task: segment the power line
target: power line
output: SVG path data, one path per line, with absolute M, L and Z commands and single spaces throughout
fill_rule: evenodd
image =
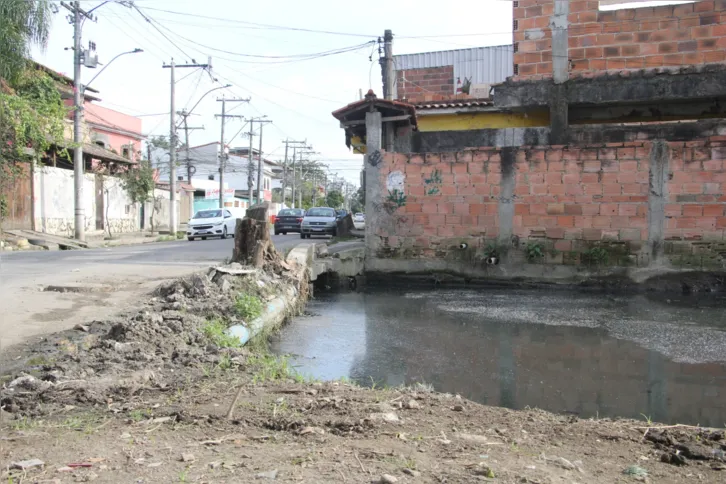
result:
M 144 14 L 136 5 L 132 3 L 131 5 L 146 21 L 148 23 L 185 56 L 193 61 L 193 58 L 187 54 L 175 43 L 155 25 L 154 21 Z

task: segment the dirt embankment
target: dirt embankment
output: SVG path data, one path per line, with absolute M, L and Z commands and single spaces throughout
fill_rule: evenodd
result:
M 214 271 L 161 286 L 149 301 L 122 317 L 52 336 L 24 356 L 24 367 L 4 377 L 0 398 L 3 409 L 0 436 L 0 479 L 9 482 L 268 482 L 403 482 L 602 483 L 647 481 L 656 483 L 724 482 L 726 439 L 723 430 L 662 426 L 631 421 L 586 420 L 534 410 L 518 411 L 482 406 L 454 396 L 435 393 L 424 386 L 401 389 L 368 389 L 342 382 L 311 382 L 295 374 L 286 361 L 266 354 L 263 349 L 235 347 L 218 326 L 244 322 L 255 314 L 255 300 L 266 301 L 293 287 L 301 303 L 308 284 L 300 284 L 301 271 L 278 264 L 265 270 L 235 275 Z M 294 304 L 288 309 L 292 315 L 300 306 Z

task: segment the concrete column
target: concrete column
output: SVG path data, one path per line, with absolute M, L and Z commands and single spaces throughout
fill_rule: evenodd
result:
M 569 79 L 568 26 L 569 2 L 565 0 L 554 0 L 554 13 L 550 19 L 550 24 L 552 35 L 552 60 L 554 87 L 551 93 L 550 102 L 550 117 L 551 139 L 552 144 L 567 144 L 568 116 L 568 107 L 565 82 Z
M 670 159 L 670 148 L 667 142 L 663 140 L 655 140 L 651 147 L 649 162 L 649 187 L 648 210 L 648 249 L 651 262 L 657 261 L 663 254 L 665 219 L 665 206 L 668 200 L 668 182 Z
M 499 230 L 498 241 L 499 245 L 510 247 L 513 230 L 514 212 L 514 194 L 516 170 L 515 168 L 517 148 L 512 147 L 505 147 L 501 149 L 501 171 L 500 194 L 498 204 Z
M 366 117 L 366 132 L 367 142 L 366 147 L 367 153 L 364 159 L 365 183 L 365 193 L 366 197 L 365 210 L 366 215 L 365 228 L 365 242 L 366 266 L 372 261 L 378 249 L 378 240 L 375 236 L 380 222 L 380 216 L 375 207 L 382 206 L 382 188 L 380 182 L 380 165 L 383 155 L 381 151 L 382 141 L 382 117 L 380 112 L 367 112 Z
M 554 13 L 550 19 L 550 26 L 552 33 L 552 55 L 553 77 L 555 84 L 560 84 L 566 82 L 569 77 L 568 34 L 568 26 L 569 4 L 568 0 L 554 0 Z

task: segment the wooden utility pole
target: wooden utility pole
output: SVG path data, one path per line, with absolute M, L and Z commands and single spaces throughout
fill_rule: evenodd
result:
M 286 149 L 285 162 L 287 164 L 287 155 L 289 146 L 292 145 L 293 149 L 292 166 L 292 180 L 291 187 L 292 185 L 291 200 L 291 208 L 295 208 L 296 181 L 296 163 L 295 165 L 297 147 L 298 145 L 305 146 L 306 144 L 306 140 L 302 141 L 293 141 L 286 139 L 284 141 Z
M 224 201 L 225 197 L 224 188 L 224 181 L 225 165 L 228 155 L 225 149 L 225 144 L 224 131 L 226 118 L 233 118 L 244 119 L 244 117 L 240 115 L 230 115 L 226 114 L 226 102 L 249 102 L 250 99 L 227 99 L 223 97 L 221 99 L 217 99 L 218 102 L 222 102 L 222 113 L 214 117 L 221 117 L 221 132 L 219 158 L 219 170 L 220 174 L 219 181 L 219 203 L 220 209 L 224 209 Z
M 262 171 L 263 159 L 262 144 L 263 128 L 265 123 L 272 123 L 272 120 L 264 120 L 258 119 L 258 123 L 260 124 L 259 147 L 258 155 L 257 178 L 257 203 L 261 203 L 263 198 L 263 188 L 262 184 L 263 178 L 263 169 Z

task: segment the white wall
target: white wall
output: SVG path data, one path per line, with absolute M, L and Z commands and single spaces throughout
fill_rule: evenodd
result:
M 74 201 L 74 178 L 72 170 L 50 167 L 38 167 L 34 174 L 34 205 L 35 227 L 38 231 L 52 234 L 73 236 L 75 228 Z M 133 205 L 118 179 L 114 177 L 105 177 L 104 187 L 108 192 L 103 195 L 108 208 L 104 216 L 113 233 L 131 232 L 139 230 L 138 207 Z M 96 189 L 95 174 L 85 174 L 83 181 L 83 201 L 85 225 L 86 232 L 90 234 L 102 232 L 96 230 Z

